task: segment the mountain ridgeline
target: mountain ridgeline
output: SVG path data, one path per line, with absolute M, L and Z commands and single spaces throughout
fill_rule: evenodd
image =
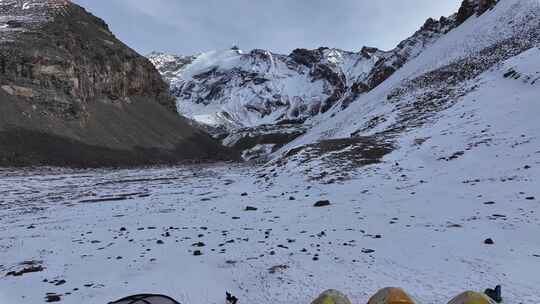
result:
M 417 57 L 450 32 L 459 27 L 472 17 L 478 18 L 492 9 L 498 3 L 493 0 L 465 0 L 456 14 L 438 19 L 429 18 L 418 31 L 388 52 L 372 47 L 363 47 L 358 53 L 325 47 L 312 50 L 297 49 L 288 55 L 278 54 L 265 50 L 256 49 L 246 53 L 236 47 L 226 50 L 209 52 L 186 57 L 155 52 L 148 56 L 170 86 L 170 90 L 177 100 L 178 112 L 193 120 L 194 124 L 204 127 L 217 138 L 223 138 L 226 145 L 242 150 L 248 155 L 258 155 L 276 151 L 288 142 L 301 136 L 329 113 L 344 111 L 361 96 L 377 88 L 409 62 Z
M 400 43 L 393 50 L 385 51 L 370 47 L 364 47 L 358 52 L 351 52 L 333 48 L 322 47 L 314 50 L 297 49 L 288 55 L 276 54 L 269 51 L 256 49 L 246 54 L 237 48 L 220 51 L 214 51 L 186 57 L 155 52 L 148 56 L 170 85 L 172 94 L 177 98 L 180 113 L 204 124 L 232 129 L 290 122 L 303 122 L 314 116 L 326 112 L 339 102 L 344 109 L 360 94 L 367 92 L 378 86 L 410 60 L 414 58 L 444 35 L 460 25 L 473 15 L 479 16 L 496 5 L 496 0 L 465 0 L 458 13 L 448 17 L 442 17 L 438 20 L 430 19 L 413 35 Z

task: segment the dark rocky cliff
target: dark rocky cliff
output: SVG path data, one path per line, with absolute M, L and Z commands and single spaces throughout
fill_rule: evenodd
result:
M 188 159 L 223 159 L 234 158 L 234 154 L 219 145 L 205 133 L 190 126 L 185 119 L 178 116 L 174 100 L 168 93 L 168 87 L 150 62 L 117 39 L 102 20 L 86 12 L 83 8 L 68 1 L 60 0 L 34 0 L 23 3 L 12 1 L 0 4 L 0 104 L 0 165 L 64 165 L 87 166 L 130 165 L 170 163 Z

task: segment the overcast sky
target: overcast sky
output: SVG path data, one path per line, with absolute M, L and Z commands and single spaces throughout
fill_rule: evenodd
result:
M 186 55 L 217 49 L 223 49 L 236 45 L 245 50 L 256 48 L 269 49 L 276 52 L 288 53 L 295 48 L 316 48 L 322 46 L 335 47 L 356 51 L 365 45 L 388 49 L 393 48 L 397 43 L 416 31 L 428 17 L 446 16 L 456 12 L 462 0 L 287 0 L 73 0 L 107 22 L 114 33 L 127 44 L 141 53 L 146 54 L 154 50 Z

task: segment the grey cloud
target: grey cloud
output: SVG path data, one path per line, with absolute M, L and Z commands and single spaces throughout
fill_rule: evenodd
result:
M 144 54 L 154 50 L 183 54 L 192 54 L 214 49 L 223 49 L 235 44 L 246 50 L 257 48 L 269 49 L 277 52 L 286 53 L 297 47 L 314 48 L 321 46 L 337 47 L 349 50 L 357 50 L 365 45 L 389 49 L 414 32 L 429 17 L 437 17 L 455 12 L 462 0 L 379 0 L 375 1 L 353 0 L 74 0 L 105 20 L 117 36 L 133 48 Z

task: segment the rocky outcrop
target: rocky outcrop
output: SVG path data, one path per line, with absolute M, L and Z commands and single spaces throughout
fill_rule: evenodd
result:
M 15 1 L 3 1 L 0 6 L 0 63 L 0 165 L 12 165 L 41 164 L 86 166 L 151 164 L 165 162 L 174 162 L 190 158 L 227 158 L 227 150 L 216 143 L 204 132 L 194 129 L 182 118 L 177 116 L 175 101 L 170 95 L 167 85 L 149 61 L 132 50 L 117 39 L 102 20 L 91 15 L 78 5 L 62 0 L 34 0 L 25 2 Z
M 438 20 L 429 18 L 419 30 L 410 37 L 399 43 L 397 47 L 390 51 L 380 60 L 377 63 L 371 71 L 365 83 L 367 89 L 370 90 L 376 87 L 390 77 L 396 71 L 402 67 L 403 65 L 417 56 L 424 50 L 435 42 L 446 33 L 453 29 L 456 25 L 453 17 L 448 18 L 442 17 Z
M 246 160 L 253 160 L 255 159 L 262 160 L 270 153 L 277 151 L 277 150 L 290 142 L 306 133 L 307 127 L 301 124 L 278 124 L 274 125 L 263 125 L 254 127 L 244 128 L 236 130 L 223 139 L 223 144 L 243 153 L 242 157 Z
M 458 26 L 474 15 L 480 16 L 487 11 L 491 9 L 497 4 L 498 0 L 463 0 L 462 4 L 456 16 L 456 22 Z
M 40 0 L 32 3 L 41 5 L 23 9 L 19 4 L 3 4 L 3 16 L 14 20 L 8 20 L 6 24 L 15 21 L 16 25 L 3 32 L 18 32 L 15 40 L 5 41 L 0 45 L 0 70 L 4 86 L 14 84 L 33 92 L 32 96 L 36 101 L 45 105 L 58 115 L 70 115 L 75 118 L 84 114 L 84 104 L 92 99 L 104 97 L 113 102 L 129 102 L 129 97 L 145 95 L 154 98 L 158 103 L 175 110 L 174 101 L 167 92 L 166 85 L 155 71 L 150 62 L 117 40 L 103 21 L 92 16 L 79 6 L 68 2 Z M 62 113 L 57 106 L 59 100 L 67 106 L 71 105 L 71 111 Z M 35 19 L 38 14 L 46 16 L 44 20 L 34 23 L 26 23 L 28 18 Z

